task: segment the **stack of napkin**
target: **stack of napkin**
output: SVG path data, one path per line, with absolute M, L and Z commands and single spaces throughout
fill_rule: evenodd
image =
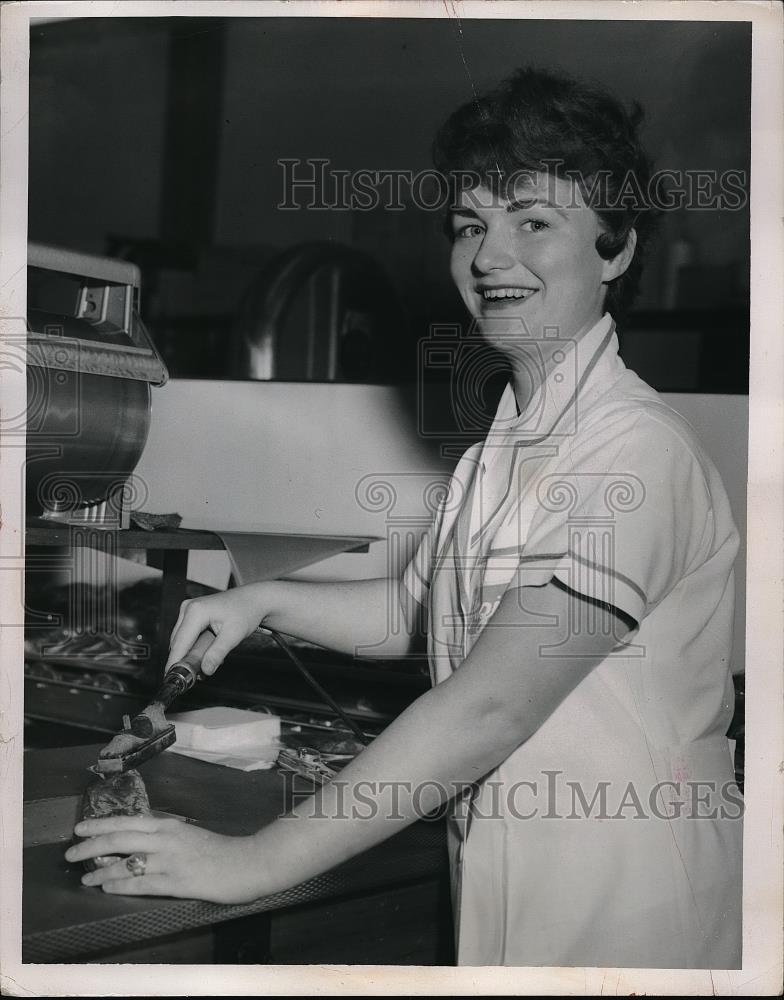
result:
M 176 743 L 169 749 L 173 752 L 213 763 L 248 771 L 273 767 L 282 746 L 280 739 L 280 719 L 276 716 L 241 709 L 225 707 L 211 707 L 169 716 L 169 721 L 174 722 L 176 733 Z

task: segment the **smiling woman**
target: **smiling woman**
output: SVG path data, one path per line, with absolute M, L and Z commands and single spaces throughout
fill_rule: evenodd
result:
M 594 247 L 602 259 L 612 259 L 625 249 L 633 231 L 636 251 L 619 273 L 607 280 L 605 308 L 618 320 L 637 292 L 647 246 L 656 220 L 653 201 L 645 195 L 651 187 L 651 161 L 636 137 L 644 114 L 637 104 L 630 115 L 610 94 L 598 88 L 582 86 L 578 95 L 568 77 L 524 68 L 479 101 L 467 103 L 448 119 L 436 137 L 433 160 L 441 173 L 452 179 L 453 205 L 460 204 L 462 192 L 481 184 L 506 202 L 507 211 L 550 206 L 564 220 L 568 209 L 586 205 L 595 212 L 599 228 Z M 532 232 L 549 220 L 536 214 L 530 221 Z
M 573 183 L 541 173 L 516 181 L 511 200 L 501 199 L 485 185 L 461 194 L 451 213 L 453 240 L 451 267 L 452 278 L 485 340 L 507 354 L 514 367 L 517 404 L 525 408 L 535 387 L 527 377 L 530 339 L 549 346 L 546 369 L 552 368 L 552 354 L 563 348 L 563 341 L 576 340 L 597 323 L 603 313 L 608 284 L 622 277 L 634 255 L 637 234 L 631 229 L 617 255 L 605 260 L 596 247 L 605 230 L 598 215 L 586 205 L 579 189 Z M 524 368 L 514 364 L 523 344 Z
M 111 893 L 190 896 L 241 902 L 290 887 L 365 850 L 440 806 L 448 809 L 458 963 L 466 965 L 735 968 L 740 964 L 740 889 L 742 826 L 727 732 L 734 704 L 729 662 L 738 535 L 720 477 L 689 426 L 619 359 L 615 320 L 634 292 L 652 213 L 638 193 L 647 189 L 648 161 L 637 140 L 638 119 L 604 92 L 546 72 L 525 70 L 497 90 L 459 109 L 440 133 L 436 160 L 453 181 L 451 272 L 464 303 L 483 336 L 506 355 L 513 372 L 485 441 L 470 447 L 459 462 L 429 530 L 401 578 L 333 583 L 265 581 L 185 603 L 173 633 L 169 665 L 181 659 L 207 629 L 214 635 L 201 667 L 210 676 L 240 641 L 262 625 L 348 653 L 384 644 L 384 656 L 404 655 L 424 627 L 433 685 L 332 781 L 253 837 L 228 838 L 144 818 L 93 819 L 79 825 L 69 861 L 122 852 L 147 856 L 144 872 L 111 865 L 82 879 Z M 397 593 L 405 629 L 390 638 L 387 613 Z M 629 175 L 636 177 L 630 202 L 618 197 Z

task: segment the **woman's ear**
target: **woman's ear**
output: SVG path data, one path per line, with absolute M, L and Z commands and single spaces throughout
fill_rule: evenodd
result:
M 633 258 L 637 241 L 637 237 L 636 230 L 633 228 L 629 230 L 625 245 L 621 251 L 613 257 L 603 262 L 603 270 L 602 281 L 606 283 L 611 281 L 617 278 L 625 272 L 629 266 Z

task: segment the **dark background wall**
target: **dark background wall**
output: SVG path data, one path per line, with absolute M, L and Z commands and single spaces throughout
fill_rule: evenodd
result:
M 404 305 L 414 339 L 433 321 L 446 322 L 463 316 L 446 274 L 447 249 L 434 212 L 281 211 L 282 173 L 278 158 L 327 157 L 334 169 L 426 169 L 433 132 L 452 109 L 523 63 L 558 68 L 604 83 L 625 99 L 639 101 L 648 113 L 644 134 L 659 168 L 749 171 L 750 28 L 742 23 L 322 18 L 78 19 L 33 27 L 31 44 L 30 235 L 33 239 L 137 259 L 144 270 L 146 315 L 175 374 L 219 375 L 243 291 L 260 267 L 278 251 L 315 239 L 348 244 L 371 254 L 385 268 Z M 747 344 L 749 237 L 747 210 L 668 212 L 637 303 L 644 340 L 627 344 L 631 354 L 643 343 L 654 367 L 685 322 L 687 343 L 697 344 L 677 370 L 659 373 L 662 388 L 706 388 L 697 361 L 708 328 L 732 320 L 722 335 L 729 347 Z M 691 264 L 675 300 L 678 316 L 661 317 L 674 241 L 688 244 Z M 743 371 L 743 349 L 727 367 Z M 683 310 L 699 310 L 702 317 L 683 320 Z M 719 380 L 718 389 L 744 391 Z

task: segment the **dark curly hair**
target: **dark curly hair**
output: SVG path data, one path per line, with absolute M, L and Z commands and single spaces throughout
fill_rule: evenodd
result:
M 596 249 L 605 260 L 615 256 L 625 247 L 631 228 L 636 230 L 637 244 L 633 259 L 625 273 L 609 283 L 604 307 L 617 319 L 626 310 L 637 292 L 645 251 L 658 218 L 648 195 L 652 165 L 640 143 L 638 133 L 644 113 L 636 103 L 628 113 L 613 95 L 596 85 L 580 82 L 564 74 L 524 67 L 494 89 L 457 108 L 440 129 L 433 145 L 433 160 L 438 171 L 449 179 L 452 201 L 459 183 L 465 189 L 465 177 L 473 178 L 492 190 L 500 191 L 522 173 L 549 171 L 561 178 L 577 182 L 586 201 L 599 217 L 604 230 L 597 240 Z

